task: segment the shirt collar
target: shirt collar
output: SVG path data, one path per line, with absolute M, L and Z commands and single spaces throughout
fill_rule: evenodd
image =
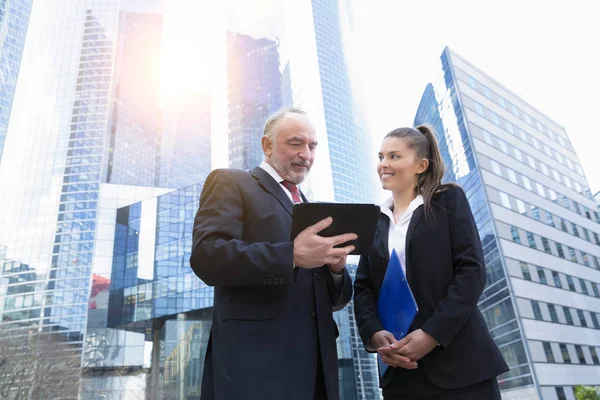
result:
M 260 166 L 263 170 L 269 174 L 276 182 L 280 183 L 284 180 L 277 172 L 268 162 L 264 161 L 263 161 Z
M 381 203 L 380 206 L 381 212 L 388 216 L 393 224 L 395 224 L 395 221 L 392 209 L 393 207 L 393 197 L 390 197 Z M 420 205 L 424 204 L 423 197 L 419 193 L 416 198 L 412 200 L 404 214 L 404 216 L 411 215 Z

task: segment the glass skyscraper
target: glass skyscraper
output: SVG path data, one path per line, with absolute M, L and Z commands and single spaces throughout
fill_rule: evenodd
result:
M 19 71 L 25 39 L 29 22 L 32 0 L 0 0 L 0 162 L 1 162 L 11 109 Z
M 504 399 L 573 399 L 573 387 L 578 384 L 593 385 L 600 383 L 600 337 L 597 332 L 600 327 L 600 217 L 579 162 L 565 129 L 447 47 L 441 57 L 441 75 L 426 87 L 414 121 L 415 125 L 429 123 L 435 126 L 446 167 L 445 182 L 458 182 L 466 192 L 481 236 L 487 268 L 487 284 L 479 304 L 487 323 L 511 370 L 498 378 Z
M 305 109 L 316 126 L 320 149 L 311 176 L 301 188 L 309 198 L 318 201 L 369 202 L 371 179 L 354 171 L 367 171 L 367 137 L 355 105 L 343 50 L 342 15 L 337 1 L 266 0 L 253 4 L 235 1 L 196 13 L 213 31 L 208 39 L 186 31 L 186 57 L 199 51 L 204 64 L 224 64 L 225 74 L 211 74 L 211 86 L 198 90 L 185 82 L 175 95 L 162 88 L 164 58 L 173 56 L 165 38 L 173 33 L 173 4 L 161 1 L 115 0 L 102 1 L 42 0 L 34 2 L 23 59 L 33 60 L 20 68 L 0 176 L 0 329 L 16 337 L 35 331 L 61 337 L 60 346 L 81 356 L 82 378 L 79 386 L 80 398 L 179 398 L 198 395 L 212 309 L 212 291 L 188 267 L 192 225 L 204 179 L 215 164 L 250 169 L 262 161 L 260 139 L 266 118 L 278 109 L 291 105 Z M 335 315 L 341 330 L 338 345 L 342 393 L 345 400 L 379 398 L 374 359 L 361 347 L 350 306 Z M 209 53 L 210 47 L 198 45 L 208 41 L 222 44 L 222 53 Z

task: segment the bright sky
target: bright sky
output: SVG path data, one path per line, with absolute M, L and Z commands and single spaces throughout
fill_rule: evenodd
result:
M 382 136 L 394 127 L 411 125 L 425 85 L 440 74 L 439 58 L 446 45 L 461 55 L 529 103 L 565 128 L 575 148 L 593 193 L 600 191 L 600 129 L 596 119 L 600 114 L 600 38 L 600 2 L 576 0 L 569 1 L 507 0 L 494 2 L 461 0 L 444 1 L 347 0 L 353 3 L 352 65 L 360 75 L 358 82 L 362 85 L 362 101 L 375 143 L 379 143 Z

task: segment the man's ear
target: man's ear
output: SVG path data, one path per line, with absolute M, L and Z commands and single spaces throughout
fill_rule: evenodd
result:
M 267 136 L 263 136 L 261 140 L 261 141 L 263 152 L 265 156 L 269 156 L 272 154 L 273 150 L 272 142 Z

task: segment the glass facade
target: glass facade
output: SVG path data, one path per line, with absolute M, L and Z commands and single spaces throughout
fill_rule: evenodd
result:
M 337 0 L 312 0 L 312 8 L 323 102 L 335 199 L 339 202 L 357 202 L 368 203 L 372 201 L 373 195 L 373 187 L 368 184 L 373 181 L 369 160 L 370 154 L 368 136 L 365 128 L 358 117 L 358 111 L 355 106 L 349 74 L 344 54 L 340 16 L 340 6 Z
M 15 92 L 26 34 L 32 5 L 32 0 L 0 0 L 0 162 L 1 162 L 7 131 L 14 93 Z
M 500 386 L 506 396 L 525 399 L 553 398 L 559 390 L 572 397 L 574 386 L 580 383 L 595 384 L 597 371 L 592 372 L 594 359 L 585 355 L 595 350 L 600 344 L 596 339 L 584 339 L 597 325 L 596 300 L 600 278 L 600 242 L 596 241 L 600 225 L 593 198 L 576 155 L 564 129 L 453 51 L 446 48 L 441 57 L 442 73 L 439 79 L 426 87 L 414 124 L 429 123 L 436 127 L 440 146 L 447 169 L 444 181 L 457 182 L 465 189 L 481 236 L 487 267 L 487 284 L 479 304 L 487 323 L 511 370 L 498 378 Z M 579 375 L 569 364 L 577 363 L 589 367 L 589 379 Z
M 415 125 L 429 123 L 435 127 L 446 171 L 443 182 L 456 182 L 462 186 L 468 198 L 481 238 L 487 270 L 487 284 L 478 304 L 492 334 L 511 370 L 498 378 L 502 390 L 533 384 L 524 342 L 513 300 L 510 291 L 502 255 L 490 210 L 483 180 L 477 162 L 477 155 L 473 148 L 469 122 L 466 118 L 457 84 L 449 50 L 445 50 L 441 56 L 442 73 L 434 84 L 427 85 L 422 98 L 414 121 Z
M 359 177 L 354 171 L 367 171 L 367 135 L 357 114 L 344 56 L 338 1 L 264 0 L 255 4 L 235 1 L 197 13 L 212 31 L 209 42 L 222 43 L 223 77 L 210 73 L 219 88 L 194 86 L 191 76 L 174 92 L 164 88 L 165 58 L 174 58 L 171 37 L 176 6 L 160 1 L 114 0 L 102 1 L 40 0 L 33 5 L 24 59 L 35 57 L 36 62 L 21 66 L 12 110 L 10 132 L 0 170 L 0 330 L 18 336 L 33 330 L 60 335 L 61 345 L 81 354 L 80 398 L 182 398 L 198 396 L 203 362 L 211 320 L 213 291 L 194 275 L 188 264 L 193 222 L 203 181 L 215 163 L 250 169 L 262 161 L 260 138 L 266 118 L 280 108 L 293 105 L 307 110 L 318 132 L 320 152 L 309 180 L 301 187 L 309 198 L 321 201 L 368 202 L 371 174 Z M 351 304 L 334 316 L 341 330 L 338 342 L 341 388 L 345 399 L 379 399 L 375 359 L 364 351 L 357 334 Z M 184 58 L 192 60 L 196 51 L 202 55 L 202 63 L 220 62 L 203 43 L 207 38 L 186 32 Z M 5 0 L 0 18 L 7 18 L 8 5 L 18 3 Z M 218 153 L 224 137 L 225 151 Z M 218 20 L 224 10 L 226 22 Z
M 229 167 L 249 170 L 259 165 L 263 159 L 261 140 L 264 125 L 269 116 L 281 109 L 292 105 L 291 98 L 284 99 L 284 94 L 290 92 L 289 88 L 283 86 L 285 82 L 279 68 L 280 62 L 279 51 L 277 41 L 264 38 L 256 38 L 235 32 L 227 32 L 227 77 L 229 144 Z

